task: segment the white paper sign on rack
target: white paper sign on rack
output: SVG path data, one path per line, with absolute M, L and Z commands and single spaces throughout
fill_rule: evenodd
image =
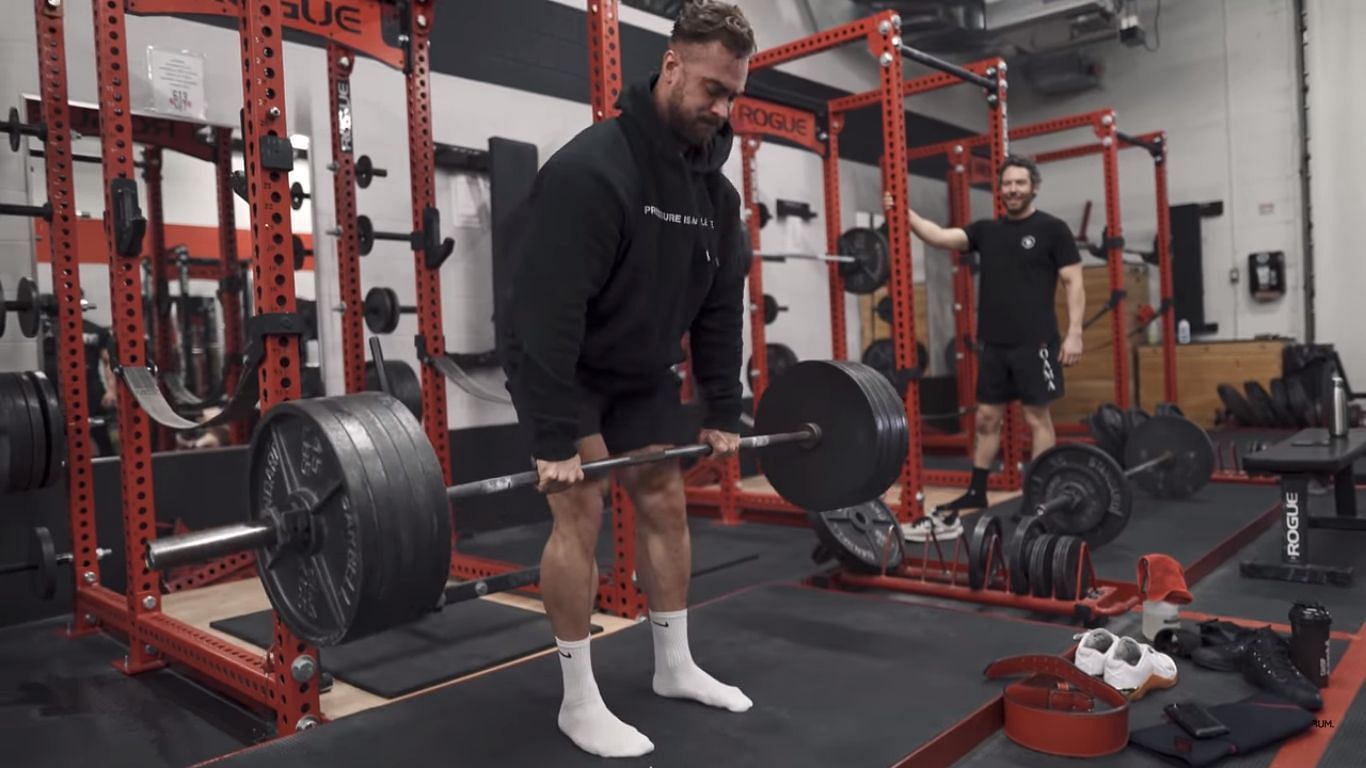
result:
M 197 121 L 205 121 L 207 117 L 207 103 L 204 84 L 205 58 L 201 55 L 181 50 L 167 50 L 149 46 L 147 50 L 148 73 L 151 86 L 152 102 L 148 108 L 157 113 Z

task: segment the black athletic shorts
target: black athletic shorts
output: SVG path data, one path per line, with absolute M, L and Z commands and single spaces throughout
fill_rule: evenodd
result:
M 979 372 L 976 395 L 978 403 L 1003 404 L 1016 400 L 1025 405 L 1045 405 L 1063 396 L 1065 390 L 1062 364 L 1059 360 L 1059 342 L 1055 340 L 1049 343 L 1012 346 L 983 344 L 979 353 Z
M 581 438 L 596 434 L 602 434 L 608 452 L 615 455 L 652 445 L 680 445 L 696 442 L 698 430 L 681 401 L 680 384 L 675 380 L 666 380 L 654 388 L 621 392 L 594 391 L 581 383 L 582 403 L 577 437 Z

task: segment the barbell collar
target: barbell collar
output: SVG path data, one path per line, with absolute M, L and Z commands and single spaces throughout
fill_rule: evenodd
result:
M 149 542 L 146 549 L 145 562 L 148 570 L 162 570 L 181 565 L 198 562 L 247 550 L 273 546 L 279 540 L 276 526 L 263 522 L 235 524 L 203 530 Z
M 602 474 L 610 470 L 680 458 L 704 457 L 714 452 L 711 444 L 693 444 L 654 452 L 609 458 L 585 464 L 581 467 L 585 478 Z M 539 472 L 532 470 L 452 486 L 445 489 L 449 500 L 488 495 L 518 488 L 535 485 L 539 480 Z M 820 430 L 815 424 L 808 424 L 805 429 L 793 432 L 748 436 L 740 439 L 740 449 L 750 449 L 795 443 L 812 444 L 820 440 Z

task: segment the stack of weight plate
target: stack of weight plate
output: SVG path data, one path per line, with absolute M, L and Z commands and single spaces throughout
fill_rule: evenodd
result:
M 64 427 L 58 395 L 50 380 L 42 372 L 0 373 L 0 491 L 15 493 L 49 487 L 61 476 L 64 440 Z

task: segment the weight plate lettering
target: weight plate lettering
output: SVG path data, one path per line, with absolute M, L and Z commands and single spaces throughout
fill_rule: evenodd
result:
M 980 513 L 975 516 L 973 522 L 967 527 L 968 571 L 969 587 L 974 590 L 983 589 L 988 583 L 992 569 L 1001 556 L 1001 546 L 1002 528 L 1000 518 L 993 514 Z
M 885 564 L 887 572 L 899 568 L 904 559 L 904 544 L 900 527 L 894 516 L 882 501 L 877 499 L 857 505 L 809 514 L 810 521 L 821 542 L 840 563 L 851 570 L 868 573 L 881 573 Z
M 1132 467 L 1169 454 L 1172 458 L 1135 473 L 1130 477 L 1131 482 L 1148 494 L 1157 498 L 1178 499 L 1188 498 L 1200 490 L 1208 483 L 1215 466 L 1215 448 L 1206 431 L 1190 420 L 1177 416 L 1155 416 L 1132 434 L 1126 444 L 1126 465 Z
M 1068 494 L 1075 499 L 1068 509 L 1045 515 L 1049 532 L 1083 536 L 1092 547 L 1100 547 L 1116 538 L 1127 524 L 1132 512 L 1132 493 L 1121 467 L 1108 453 L 1096 447 L 1081 443 L 1067 443 L 1053 446 L 1034 460 L 1024 481 L 1021 501 L 1022 509 L 1027 515 L 1044 502 L 1061 494 Z
M 856 294 L 870 294 L 888 283 L 891 268 L 888 242 L 885 236 L 873 229 L 859 227 L 847 230 L 838 238 L 839 253 L 856 258 L 854 262 L 840 262 L 838 267 L 846 291 Z
M 55 596 L 57 568 L 56 553 L 54 543 L 48 529 L 44 527 L 35 527 L 30 530 L 27 562 L 35 567 L 30 573 L 30 584 L 33 595 L 42 600 L 50 600 Z
M 1029 546 L 1033 539 L 1047 532 L 1044 520 L 1038 516 L 1028 515 L 1018 520 L 1009 535 L 1007 546 L 1006 560 L 1010 576 L 1010 589 L 1014 594 L 1029 594 Z
M 838 509 L 878 498 L 898 479 L 909 448 L 909 429 L 903 408 L 892 414 L 868 397 L 855 372 L 872 370 L 853 362 L 808 360 L 797 364 L 784 374 L 783 386 L 771 388 L 759 401 L 754 428 L 757 434 L 771 434 L 801 431 L 811 422 L 820 428 L 821 438 L 809 447 L 797 443 L 766 447 L 759 458 L 768 480 L 782 497 L 798 507 L 813 511 Z M 868 461 L 869 445 L 891 445 L 890 454 Z M 870 378 L 866 386 L 892 388 L 878 376 L 876 383 Z M 893 391 L 890 399 L 898 399 Z
M 449 568 L 449 521 L 443 493 L 438 509 L 429 502 L 410 506 L 387 506 L 406 492 L 397 485 L 410 485 L 407 474 L 383 459 L 386 454 L 360 418 L 336 414 L 322 399 L 286 402 L 269 409 L 253 437 L 249 483 L 254 516 L 290 531 L 291 512 L 306 509 L 313 534 L 308 548 L 284 542 L 257 551 L 257 569 L 271 602 L 291 631 L 310 644 L 327 647 L 364 637 L 395 625 L 419 619 L 434 606 L 444 586 L 446 573 L 426 572 L 418 562 L 404 563 L 406 541 L 437 543 L 447 549 L 444 570 Z M 382 393 L 360 393 L 344 398 L 347 410 L 379 408 Z M 430 446 L 406 456 L 403 463 L 437 460 Z M 386 530 L 410 531 L 399 540 L 386 537 Z M 406 428 L 421 430 L 410 416 Z

